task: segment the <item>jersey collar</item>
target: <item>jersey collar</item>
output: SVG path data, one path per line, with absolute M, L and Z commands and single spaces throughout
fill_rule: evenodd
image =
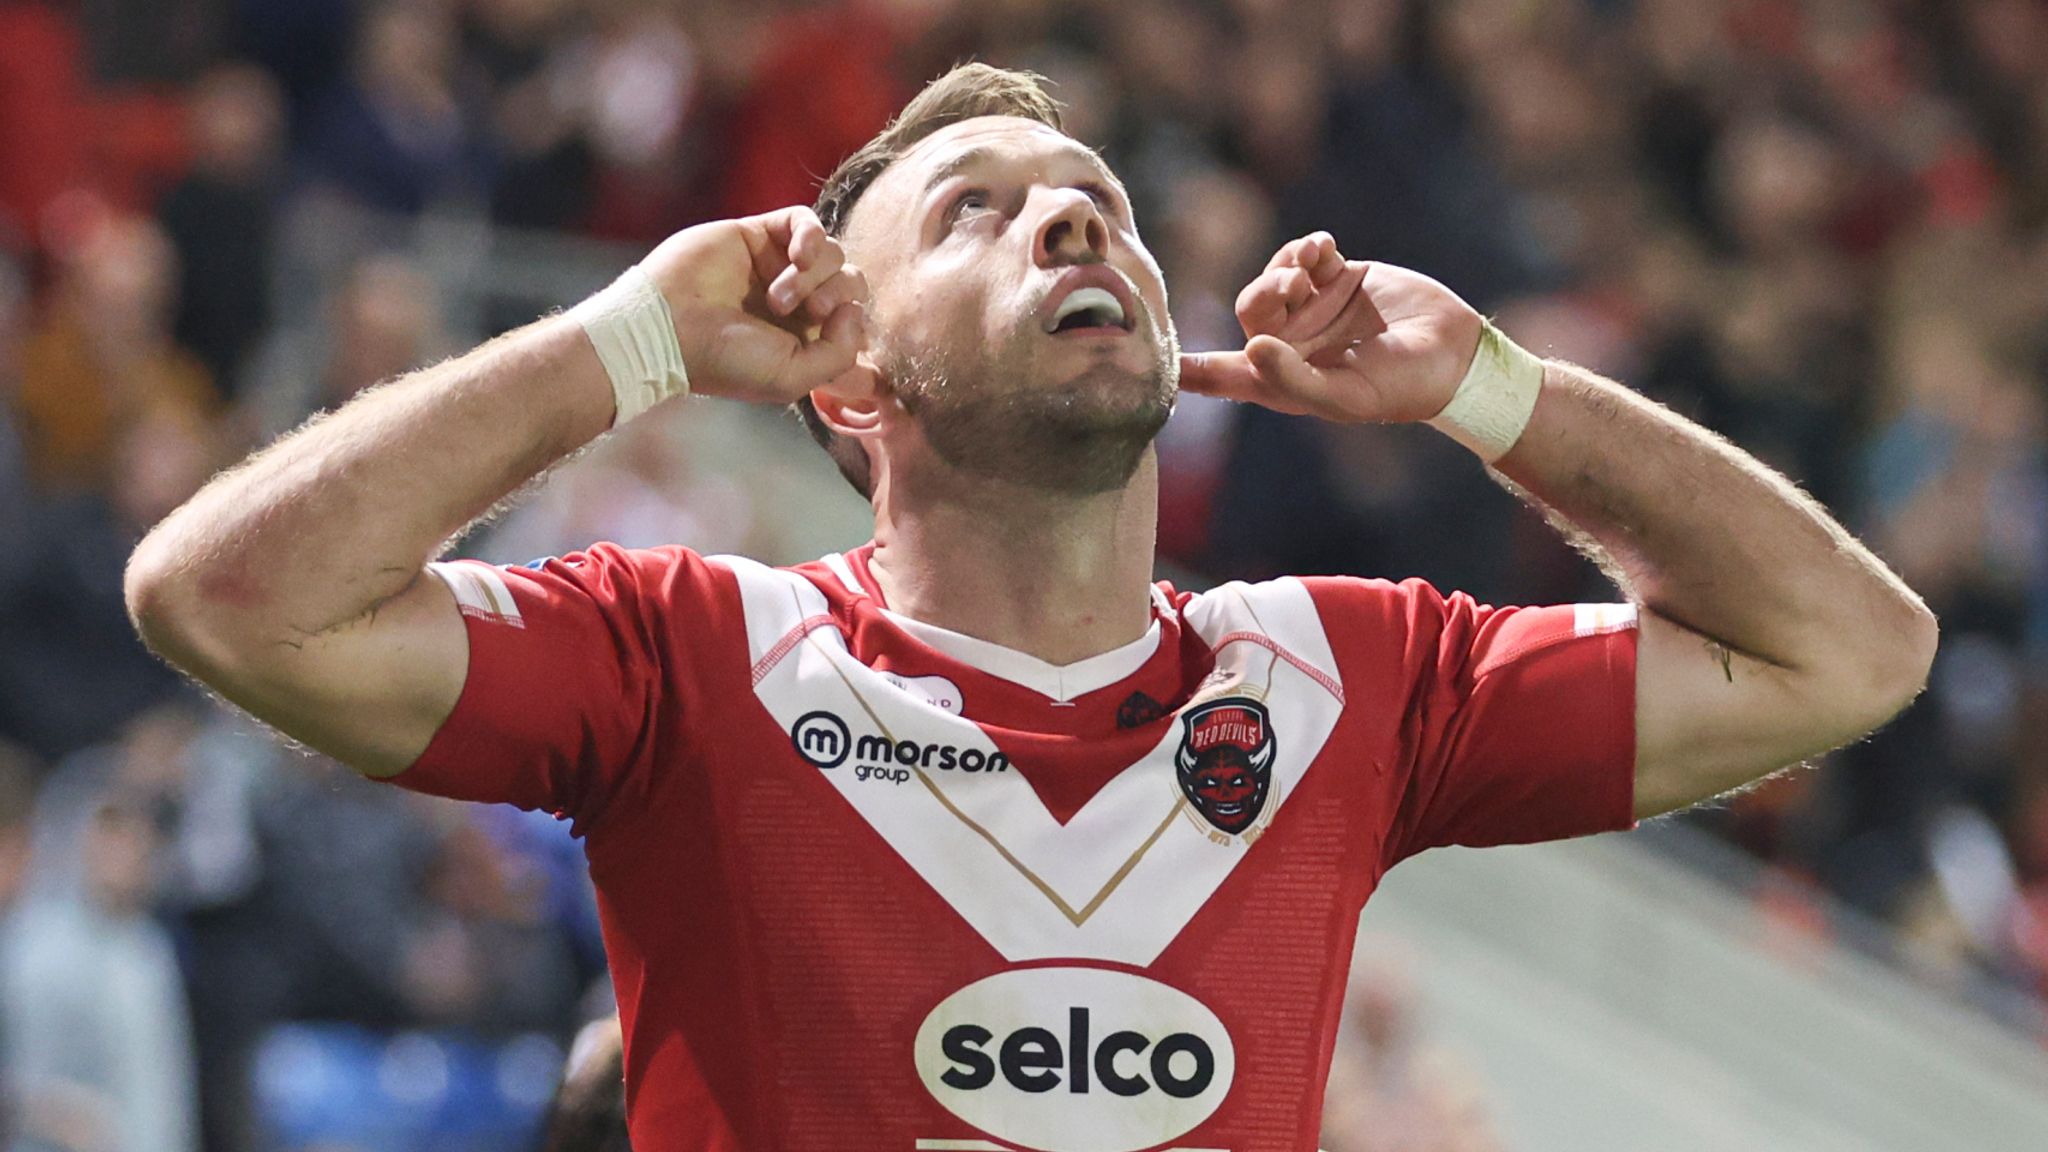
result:
M 959 663 L 1037 693 L 1059 704 L 1127 679 L 1145 665 L 1159 647 L 1162 632 L 1159 614 L 1164 599 L 1156 586 L 1152 589 L 1153 613 L 1149 627 L 1140 638 L 1114 649 L 1065 665 L 1052 664 L 1030 654 L 924 622 L 889 609 L 866 563 L 873 547 L 871 543 L 847 553 L 824 556 L 825 565 L 849 592 L 872 599 L 885 617 L 912 638 Z

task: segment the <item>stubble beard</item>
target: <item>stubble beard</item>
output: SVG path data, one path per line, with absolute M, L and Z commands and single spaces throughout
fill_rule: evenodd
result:
M 1043 492 L 1081 497 L 1121 489 L 1129 484 L 1150 445 L 1171 415 L 1177 393 L 1179 360 L 1177 338 L 1170 326 L 1159 341 L 1153 365 L 1139 374 L 1116 364 L 1099 364 L 1055 388 L 1019 388 L 995 382 L 1026 371 L 1029 353 L 1020 348 L 980 357 L 947 355 L 928 350 L 883 355 L 878 366 L 938 457 L 957 471 Z

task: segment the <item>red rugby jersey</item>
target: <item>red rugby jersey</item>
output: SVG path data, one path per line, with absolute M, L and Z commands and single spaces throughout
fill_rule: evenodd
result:
M 574 820 L 595 880 L 624 1025 L 630 1127 L 639 1152 L 1041 1149 L 1065 1152 L 1312 1150 L 1358 912 L 1388 867 L 1432 845 L 1526 843 L 1631 825 L 1636 614 L 1624 604 L 1492 609 L 1416 582 L 1291 578 L 1191 594 L 1157 585 L 1150 631 L 1133 645 L 1065 667 L 897 616 L 885 607 L 859 550 L 788 570 L 672 549 L 599 547 L 527 568 L 436 564 L 467 616 L 471 664 L 458 707 L 401 785 L 436 794 L 553 810 Z

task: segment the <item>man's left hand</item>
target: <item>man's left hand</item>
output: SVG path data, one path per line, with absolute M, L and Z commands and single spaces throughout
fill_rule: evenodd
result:
M 1285 413 L 1310 415 L 1337 422 L 1411 422 L 1431 419 L 1447 405 L 1475 355 L 1482 325 L 1479 314 L 1442 284 L 1417 272 L 1381 263 L 1345 260 L 1329 234 L 1318 232 L 1286 244 L 1238 297 L 1235 312 L 1249 340 L 1241 352 L 1188 353 L 1182 357 L 1181 387 L 1188 391 L 1257 403 Z

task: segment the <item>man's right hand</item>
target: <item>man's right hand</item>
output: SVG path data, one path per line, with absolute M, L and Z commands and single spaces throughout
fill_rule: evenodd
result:
M 866 280 L 808 207 L 792 207 L 761 215 L 702 224 L 678 232 L 659 245 L 641 264 L 666 297 L 693 393 L 786 405 L 822 386 L 856 387 L 855 356 L 865 345 Z

